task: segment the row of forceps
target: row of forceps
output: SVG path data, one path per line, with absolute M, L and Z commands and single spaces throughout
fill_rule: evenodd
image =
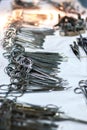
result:
M 7 50 L 11 48 L 13 44 L 20 44 L 25 47 L 28 48 L 39 49 L 43 49 L 43 44 L 45 41 L 45 37 L 48 35 L 53 35 L 54 31 L 53 29 L 49 29 L 45 28 L 41 29 L 43 28 L 36 28 L 36 29 L 32 27 L 28 27 L 30 26 L 25 23 L 24 25 L 22 21 L 19 25 L 19 21 L 17 21 L 12 23 L 11 23 L 5 33 L 5 37 L 3 41 L 3 45 L 4 49 L 8 49 Z
M 32 130 L 37 129 L 37 128 L 40 129 L 44 130 L 49 128 L 49 130 L 54 130 L 54 129 L 56 130 L 58 126 L 57 123 L 57 122 L 64 121 L 70 121 L 78 123 L 87 124 L 87 121 L 81 120 L 76 118 L 70 117 L 60 110 L 60 108 L 54 105 L 50 104 L 46 105 L 47 106 L 42 106 L 36 105 L 20 102 L 10 101 L 12 100 L 7 99 L 3 101 L 3 97 L 2 99 L 0 99 L 0 129 L 2 128 L 4 130 L 8 130 L 12 129 L 14 130 L 18 129 L 23 130 L 25 127 L 25 130 L 27 130 L 31 128 Z M 40 127 L 41 125 L 41 128 L 39 128 L 37 127 Z
M 3 91 L 2 95 L 6 90 L 6 92 L 11 91 L 11 94 L 17 94 L 21 95 L 25 93 L 33 92 L 56 91 L 64 90 L 67 87 L 65 87 L 68 83 L 57 75 L 59 72 L 59 66 L 63 60 L 63 58 L 60 54 L 56 53 L 50 53 L 46 52 L 42 53 L 38 52 L 25 52 L 25 51 L 24 47 L 18 44 L 14 44 L 11 51 L 3 54 L 5 58 L 6 58 L 9 60 L 9 64 L 8 65 L 5 69 L 5 72 L 9 75 L 11 83 L 8 85 L 2 85 L 0 86 L 1 92 Z
M 36 92 L 53 91 L 57 91 L 64 90 L 65 88 L 66 81 L 65 81 L 57 75 L 60 71 L 59 66 L 63 60 L 63 57 L 58 53 L 38 52 L 25 52 L 25 48 L 22 45 L 22 40 L 25 45 L 24 40 L 21 39 L 20 36 L 27 32 L 23 29 L 28 29 L 26 28 L 18 28 L 14 28 L 14 26 L 10 26 L 6 32 L 3 44 L 3 46 L 7 51 L 7 52 L 3 54 L 5 58 L 7 58 L 9 62 L 8 66 L 5 68 L 5 72 L 9 75 L 10 79 L 10 84 L 6 84 L 0 85 L 0 91 L 1 89 L 0 95 L 4 95 L 2 100 L 1 98 L 0 102 L 1 100 L 0 113 L 2 118 L 0 118 L 0 129 L 7 130 L 17 130 L 15 129 L 23 130 L 21 129 L 29 130 L 27 129 L 34 130 L 38 129 L 46 130 L 44 129 L 51 130 L 56 130 L 58 126 L 56 125 L 56 121 L 63 120 L 61 116 L 60 118 L 60 112 L 62 115 L 62 113 L 57 106 L 52 105 L 48 105 L 44 107 L 33 105 L 31 104 L 17 103 L 16 98 L 26 93 Z M 8 96 L 15 97 L 15 102 L 7 99 Z M 29 35 L 31 36 L 33 32 L 30 35 L 30 31 L 25 35 Z M 64 120 L 69 120 L 68 116 L 67 119 L 65 116 Z M 20 42 L 18 45 L 18 37 Z M 74 121 L 73 119 L 70 120 Z
M 35 105 L 23 103 L 19 103 L 15 102 L 15 100 L 6 99 L 0 98 L 0 130 L 17 130 L 15 129 L 24 130 L 22 129 L 29 130 L 46 130 L 44 129 L 51 130 L 56 130 L 58 126 L 55 122 L 49 119 L 52 115 L 52 113 L 55 113 L 57 108 L 54 106 L 49 107 L 51 106 L 49 106 L 43 107 Z M 42 117 L 40 120 L 40 116 Z
M 81 34 L 79 38 L 78 37 L 76 43 L 74 40 L 73 45 L 71 43 L 70 46 L 73 52 L 80 61 L 81 57 L 79 47 L 81 47 L 84 51 L 86 54 L 87 56 L 87 37 L 82 37 L 82 36 Z

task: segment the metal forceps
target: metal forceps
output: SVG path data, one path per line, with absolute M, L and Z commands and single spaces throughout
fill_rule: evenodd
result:
M 79 87 L 75 88 L 74 91 L 76 94 L 83 94 L 86 100 L 86 104 L 87 102 L 87 80 L 81 80 L 79 83 Z
M 11 83 L 13 84 L 6 84 L 0 85 L 0 96 L 1 94 L 3 98 L 11 97 L 18 98 L 16 97 L 21 97 L 23 94 L 23 90 L 19 88 L 21 87 L 19 86 L 17 86 L 16 83 Z

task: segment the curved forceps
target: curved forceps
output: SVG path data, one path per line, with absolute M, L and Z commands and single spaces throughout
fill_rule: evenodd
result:
M 74 92 L 77 94 L 83 94 L 86 100 L 86 104 L 87 102 L 87 80 L 81 80 L 79 83 L 79 87 L 74 89 Z

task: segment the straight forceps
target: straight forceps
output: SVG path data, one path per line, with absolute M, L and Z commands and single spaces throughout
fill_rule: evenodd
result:
M 51 105 L 51 108 L 49 108 L 46 106 L 45 108 L 40 106 L 30 104 L 18 103 L 14 101 L 12 101 L 8 99 L 2 99 L 4 98 L 0 99 L 0 130 L 17 130 L 15 129 L 24 130 L 22 129 L 29 130 L 56 130 L 58 126 L 59 125 L 55 125 L 57 124 L 49 118 L 50 115 L 51 113 L 56 111 L 56 108 L 55 107 Z M 42 116 L 44 117 L 41 118 L 41 117 Z M 50 119 L 48 120 L 47 120 L 48 118 Z M 41 113 L 41 115 L 40 117 L 40 115 Z
M 5 35 L 3 42 L 3 48 L 7 50 L 10 50 L 13 44 L 16 44 L 14 43 L 22 45 L 26 48 L 26 47 L 28 48 L 39 49 L 43 49 L 43 44 L 45 40 L 44 40 L 47 34 L 48 35 L 53 35 L 54 32 L 53 29 L 44 29 L 46 30 L 42 29 L 44 30 L 37 28 L 38 29 L 33 28 L 31 29 L 28 24 L 23 25 L 23 21 L 21 22 L 20 23 L 22 24 L 19 24 L 19 21 L 18 21 L 11 23 L 6 32 Z
M 16 45 L 13 45 L 12 50 L 6 53 L 4 53 L 4 56 L 9 60 L 9 64 L 8 65 L 5 69 L 5 72 L 9 75 L 11 82 L 11 84 L 14 84 L 18 86 L 21 86 L 20 89 L 22 88 L 23 91 L 26 90 L 25 92 L 33 92 L 50 91 L 55 91 L 62 90 L 66 87 L 63 86 L 67 83 L 64 80 L 56 75 L 58 73 L 58 63 L 59 65 L 62 61 L 62 58 L 64 58 L 57 53 L 49 53 L 31 52 L 25 52 L 25 51 L 24 47 L 18 44 L 14 44 Z M 54 71 L 56 71 L 57 69 L 57 72 Z
M 60 109 L 60 108 L 52 104 L 49 104 L 45 106 L 36 105 L 25 103 L 20 103 L 14 102 L 8 101 L 6 100 L 2 106 L 4 109 L 5 111 L 8 105 L 9 108 L 9 102 L 10 102 L 11 105 L 10 114 L 11 115 L 9 119 L 10 121 L 11 127 L 14 128 L 14 126 L 19 127 L 24 127 L 25 125 L 25 128 L 29 126 L 29 122 L 32 121 L 39 121 L 49 123 L 54 124 L 61 121 L 71 121 L 77 123 L 82 123 L 87 125 L 87 121 L 82 120 L 68 116 L 63 112 Z
M 70 121 L 78 123 L 86 124 L 87 126 L 87 121 L 86 121 L 72 117 L 71 117 L 67 115 L 63 112 L 60 110 L 60 108 L 55 105 L 51 104 L 49 104 L 45 106 L 44 107 L 30 104 L 25 103 L 22 107 L 21 104 L 18 104 L 17 109 L 16 107 L 17 111 L 21 110 L 19 111 L 22 112 L 22 108 L 23 108 L 23 112 L 27 114 L 28 114 L 27 117 L 35 119 L 44 120 L 56 122 L 63 121 Z M 15 109 L 14 111 L 16 112 Z

